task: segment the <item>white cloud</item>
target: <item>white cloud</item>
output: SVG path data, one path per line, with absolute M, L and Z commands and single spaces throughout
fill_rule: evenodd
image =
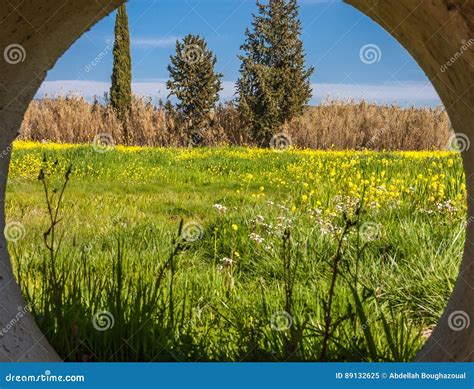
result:
M 402 83 L 395 83 L 375 85 L 335 84 L 329 83 L 313 84 L 313 104 L 326 97 L 337 99 L 347 99 L 352 98 L 356 100 L 364 99 L 371 102 L 380 103 L 392 103 L 396 102 L 401 105 L 437 105 L 442 103 L 432 85 L 427 82 L 406 82 Z M 38 99 L 46 94 L 53 96 L 62 93 L 75 92 L 89 99 L 95 96 L 101 97 L 110 90 L 110 83 L 106 82 L 82 80 L 62 80 L 58 81 L 44 81 L 37 94 Z M 168 94 L 166 86 L 166 80 L 136 81 L 131 85 L 134 93 L 155 98 L 166 98 Z M 221 98 L 225 100 L 233 99 L 235 92 L 235 81 L 224 81 L 222 85 L 223 90 L 220 94 Z
M 90 98 L 94 96 L 102 96 L 104 92 L 110 88 L 110 83 L 97 81 L 75 80 L 58 80 L 56 81 L 47 81 L 43 82 L 36 95 L 37 99 L 46 96 L 44 95 L 53 96 L 71 92 L 79 94 L 87 98 Z
M 109 92 L 111 84 L 109 82 L 82 80 L 60 80 L 56 81 L 44 81 L 36 95 L 37 99 L 46 96 L 44 95 L 53 96 L 60 94 L 71 93 L 78 94 L 88 99 L 92 98 L 95 96 L 100 97 Z M 157 97 L 166 97 L 168 94 L 166 88 L 166 80 L 161 81 L 141 82 L 134 82 L 132 85 L 133 92 L 141 95 Z
M 339 84 L 324 83 L 320 84 L 313 84 L 313 98 L 319 100 L 327 96 L 332 98 L 345 99 L 353 98 L 357 100 L 364 99 L 368 101 L 379 103 L 391 103 L 396 102 L 402 105 L 432 102 L 432 104 L 441 104 L 440 98 L 432 85 L 428 82 L 402 82 L 398 83 L 392 83 L 373 85 Z
M 169 37 L 146 38 L 132 38 L 131 41 L 132 46 L 144 49 L 157 48 L 166 48 L 175 46 L 176 41 L 182 38 L 175 36 L 167 36 Z

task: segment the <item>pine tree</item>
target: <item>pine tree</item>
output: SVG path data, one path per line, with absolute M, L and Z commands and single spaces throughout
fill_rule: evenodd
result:
M 253 15 L 252 30 L 246 29 L 246 39 L 241 48 L 245 54 L 238 57 L 242 60 L 239 79 L 237 83 L 237 102 L 241 116 L 251 129 L 253 139 L 263 146 L 268 146 L 272 137 L 282 125 L 303 112 L 304 108 L 312 97 L 310 78 L 314 71 L 313 67 L 306 69 L 303 43 L 301 39 L 302 26 L 299 17 L 299 8 L 297 0 L 269 0 L 268 4 L 264 4 L 257 0 L 258 13 Z
M 110 92 L 110 102 L 116 113 L 117 117 L 121 120 L 124 125 L 124 135 L 125 141 L 128 141 L 129 135 L 127 129 L 127 120 L 131 111 L 132 97 L 132 70 L 130 48 L 130 39 L 127 13 L 125 5 L 118 8 L 115 25 L 115 39 L 113 53 L 114 59 L 113 63 L 112 84 Z
M 219 92 L 222 90 L 221 83 L 222 74 L 215 72 L 216 56 L 207 48 L 207 44 L 202 37 L 189 34 L 181 41 L 176 41 L 176 54 L 171 57 L 171 63 L 168 68 L 170 78 L 166 85 L 170 92 L 170 96 L 174 96 L 179 100 L 176 106 L 177 111 L 183 120 L 187 138 L 192 142 L 197 137 L 202 136 L 201 132 L 208 126 L 211 119 L 211 115 L 219 99 Z

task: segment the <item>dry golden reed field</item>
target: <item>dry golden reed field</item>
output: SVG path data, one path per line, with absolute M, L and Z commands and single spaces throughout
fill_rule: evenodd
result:
M 322 104 L 308 108 L 303 115 L 284 126 L 280 131 L 289 135 L 293 145 L 299 148 L 396 150 L 419 150 L 446 149 L 449 142 L 450 128 L 448 116 L 443 108 L 404 108 L 394 105 L 378 105 L 365 102 L 324 100 Z M 62 96 L 33 101 L 26 114 L 21 131 L 21 140 L 48 141 L 63 143 L 90 143 L 97 134 L 110 133 L 117 143 L 122 143 L 124 129 L 110 107 L 97 103 L 91 103 L 79 96 L 69 94 Z M 186 144 L 184 133 L 178 122 L 161 107 L 154 105 L 148 98 L 135 96 L 129 128 L 131 139 L 128 143 L 141 146 L 182 146 Z M 202 132 L 204 146 L 231 145 L 252 145 L 236 110 L 231 104 L 226 104 L 215 110 L 211 127 Z

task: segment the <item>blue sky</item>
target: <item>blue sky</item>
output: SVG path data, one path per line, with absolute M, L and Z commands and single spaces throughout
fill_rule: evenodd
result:
M 441 103 L 431 84 L 415 61 L 397 41 L 370 19 L 340 0 L 300 0 L 303 35 L 308 65 L 315 65 L 316 71 L 311 80 L 313 87 L 313 99 L 311 103 L 315 104 L 328 95 L 333 98 L 360 98 L 379 103 L 397 103 L 401 105 L 435 106 Z M 189 33 L 201 34 L 218 57 L 217 70 L 223 73 L 224 90 L 221 94 L 222 99 L 232 98 L 240 64 L 237 56 L 244 37 L 245 28 L 250 25 L 252 12 L 256 11 L 255 0 L 130 0 L 127 4 L 132 44 L 133 88 L 136 93 L 150 96 L 155 100 L 168 94 L 164 85 L 168 76 L 166 68 L 176 40 Z M 71 91 L 77 92 L 89 98 L 94 95 L 102 96 L 109 88 L 112 65 L 112 50 L 115 13 L 98 23 L 69 49 L 50 72 L 37 97 Z

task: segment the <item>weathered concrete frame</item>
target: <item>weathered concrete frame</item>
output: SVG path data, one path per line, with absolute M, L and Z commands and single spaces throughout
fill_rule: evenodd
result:
M 47 73 L 63 53 L 89 28 L 125 1 L 117 0 L 5 0 L 0 7 L 0 25 L 1 29 L 0 48 L 2 52 L 10 44 L 20 44 L 25 48 L 26 56 L 25 61 L 12 65 L 0 58 L 0 175 L 0 231 L 5 227 L 5 191 L 10 159 L 10 145 L 17 135 L 24 113 Z M 474 37 L 474 0 L 345 0 L 350 4 L 369 16 L 396 38 L 411 54 L 429 77 L 444 103 L 456 131 L 474 139 L 473 117 L 474 105 L 474 45 L 466 50 L 461 48 Z M 448 324 L 448 317 L 452 312 L 462 311 L 474 319 L 474 223 L 467 223 L 467 236 L 464 257 L 456 285 L 447 307 L 433 334 L 418 356 L 419 361 L 474 361 L 474 326 L 461 331 L 453 331 Z M 0 334 L 0 361 L 54 361 L 60 359 L 36 325 L 31 315 L 27 315 L 6 334 Z M 9 256 L 3 233 L 0 239 L 0 329 L 5 327 L 18 313 L 18 307 L 25 305 L 12 274 Z M 468 150 L 462 155 L 467 179 L 469 217 L 474 217 L 474 150 Z M 354 26 L 348 26 L 349 34 Z M 455 61 L 449 60 L 456 55 Z

